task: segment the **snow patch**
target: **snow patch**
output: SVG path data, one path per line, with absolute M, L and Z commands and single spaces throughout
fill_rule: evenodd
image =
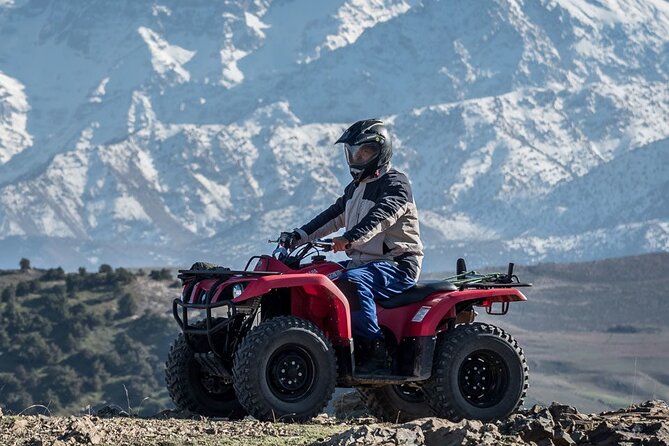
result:
M 127 195 L 123 195 L 115 199 L 114 204 L 114 218 L 123 221 L 136 221 L 151 222 L 151 220 L 140 203 L 135 197 Z
M 176 45 L 171 45 L 156 32 L 146 27 L 139 27 L 138 31 L 147 45 L 151 53 L 151 60 L 154 70 L 163 78 L 172 80 L 178 83 L 188 82 L 190 79 L 190 73 L 182 66 L 192 59 L 196 52 L 185 49 Z
M 386 22 L 409 11 L 412 7 L 420 3 L 419 1 L 405 0 L 347 0 L 339 9 L 334 17 L 339 23 L 337 33 L 326 35 L 325 42 L 315 48 L 315 54 L 304 58 L 299 62 L 310 63 L 320 58 L 324 50 L 332 51 L 353 44 L 366 30 L 375 26 L 380 23 Z
M 32 136 L 27 131 L 27 114 L 30 108 L 27 98 L 24 92 L 24 85 L 17 80 L 4 74 L 1 70 L 0 73 L 0 165 L 6 163 L 13 157 L 33 144 Z
M 172 10 L 168 7 L 164 5 L 163 5 L 156 4 L 152 5 L 152 14 L 155 18 L 156 17 L 160 15 L 163 14 L 168 17 L 172 15 Z
M 261 21 L 260 18 L 255 15 L 248 12 L 244 13 L 245 18 L 245 22 L 247 26 L 253 30 L 259 37 L 264 39 L 265 35 L 263 30 L 271 27 L 267 24 Z
M 101 103 L 103 98 L 106 93 L 106 87 L 110 79 L 109 76 L 101 81 L 99 85 L 98 85 L 89 99 L 89 103 Z
M 231 88 L 240 83 L 244 80 L 244 75 L 237 65 L 237 62 L 248 54 L 248 52 L 238 49 L 230 42 L 220 50 L 220 55 L 221 63 L 223 67 L 222 72 L 222 77 L 220 81 L 220 84 L 227 88 Z

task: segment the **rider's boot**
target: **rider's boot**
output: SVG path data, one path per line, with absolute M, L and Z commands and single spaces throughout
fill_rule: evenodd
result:
M 385 342 L 383 338 L 371 340 L 363 339 L 359 340 L 359 351 L 356 352 L 356 374 L 367 375 L 384 372 L 388 370 L 388 355 Z

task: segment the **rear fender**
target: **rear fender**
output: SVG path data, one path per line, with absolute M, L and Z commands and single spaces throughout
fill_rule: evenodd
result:
M 336 285 L 328 278 L 321 274 L 300 274 L 287 274 L 268 276 L 263 276 L 248 282 L 241 295 L 231 301 L 236 304 L 262 296 L 274 289 L 289 288 L 291 295 L 291 314 L 311 321 L 324 331 L 326 335 L 335 345 L 350 346 L 351 332 L 350 309 L 347 300 Z
M 457 317 L 456 306 L 461 303 L 470 302 L 478 306 L 489 307 L 498 302 L 505 302 L 526 301 L 527 299 L 521 292 L 514 288 L 504 288 L 500 289 L 481 289 L 457 291 L 447 293 L 437 294 L 423 301 L 415 307 L 416 311 L 404 326 L 403 337 L 426 336 L 434 336 L 444 320 Z

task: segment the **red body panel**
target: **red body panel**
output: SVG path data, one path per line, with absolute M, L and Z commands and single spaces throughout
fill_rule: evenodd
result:
M 455 291 L 446 293 L 435 293 L 422 301 L 409 305 L 392 309 L 385 309 L 377 305 L 377 313 L 380 325 L 386 326 L 394 333 L 398 341 L 404 337 L 431 336 L 436 333 L 441 322 L 445 319 L 456 317 L 455 308 L 458 303 L 466 301 L 485 299 L 480 306 L 489 306 L 494 302 L 526 301 L 526 297 L 519 291 L 513 288 L 497 289 Z M 423 306 L 429 310 L 419 320 L 412 320 Z
M 311 274 L 300 273 L 260 277 L 249 282 L 241 295 L 233 300 L 234 303 L 240 303 L 246 300 L 258 297 L 274 289 L 283 288 L 289 288 L 291 292 L 291 309 L 293 315 L 310 320 L 323 329 L 330 339 L 346 344 L 351 337 L 350 309 L 347 299 L 329 278 L 321 274 Z
M 232 300 L 237 304 L 263 295 L 275 289 L 290 289 L 292 314 L 311 321 L 321 328 L 332 342 L 342 345 L 349 345 L 351 334 L 350 308 L 347 299 L 333 282 L 343 269 L 340 264 L 333 262 L 317 262 L 308 264 L 298 270 L 291 269 L 281 262 L 269 256 L 260 256 L 254 271 L 279 272 L 283 274 L 254 277 L 236 277 L 229 280 L 219 287 L 210 302 L 216 303 L 225 289 L 236 283 L 245 283 L 245 287 L 240 295 Z M 405 337 L 434 336 L 444 320 L 456 317 L 456 303 L 484 299 L 479 305 L 487 307 L 497 302 L 526 301 L 526 297 L 514 287 L 501 289 L 478 289 L 435 293 L 419 302 L 393 309 L 385 309 L 377 305 L 379 324 L 389 329 L 395 336 L 398 342 Z M 188 299 L 193 304 L 202 290 L 209 290 L 218 280 L 208 279 L 197 283 Z M 417 314 L 424 307 L 423 313 Z

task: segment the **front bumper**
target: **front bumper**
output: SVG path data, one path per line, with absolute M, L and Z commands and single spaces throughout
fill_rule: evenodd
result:
M 173 314 L 174 318 L 184 334 L 186 341 L 191 348 L 195 351 L 202 350 L 195 344 L 194 339 L 200 337 L 206 337 L 208 344 L 212 352 L 219 352 L 221 348 L 220 338 L 217 343 L 215 336 L 220 332 L 224 330 L 234 321 L 237 314 L 237 309 L 235 304 L 228 300 L 214 303 L 195 304 L 185 303 L 179 298 L 173 300 Z M 199 315 L 204 311 L 205 318 L 191 322 L 189 318 L 189 312 L 196 311 Z M 213 310 L 221 308 L 227 306 L 227 313 L 225 317 L 214 315 Z

